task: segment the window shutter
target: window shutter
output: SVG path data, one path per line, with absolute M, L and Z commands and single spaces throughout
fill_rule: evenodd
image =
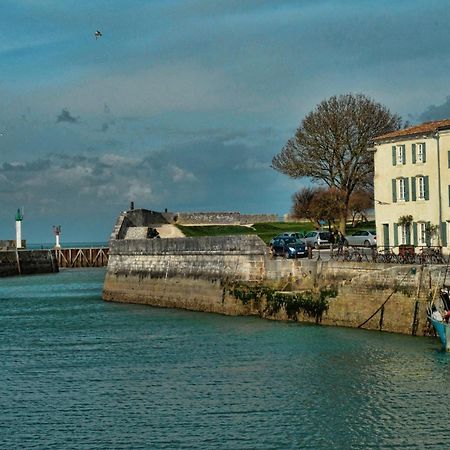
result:
M 412 144 L 412 163 L 415 164 L 416 162 L 416 144 Z
M 411 177 L 411 199 L 412 201 L 416 201 L 416 177 Z
M 450 149 L 448 152 L 448 168 L 450 168 Z
M 409 224 L 405 225 L 406 229 L 406 244 L 409 245 L 411 244 L 411 226 L 412 225 Z
M 421 145 L 423 145 L 423 153 L 422 162 L 425 163 L 426 161 L 426 146 L 425 142 Z
M 424 196 L 425 200 L 429 200 L 429 178 L 430 177 L 426 176 L 424 178 Z
M 429 246 L 431 245 L 431 234 L 428 232 L 426 232 L 426 245 Z M 430 222 L 427 222 L 426 224 L 427 230 L 429 230 L 431 225 Z
M 404 145 L 402 145 L 401 149 L 403 157 L 403 165 L 407 164 L 406 163 L 406 146 Z
M 393 224 L 394 238 L 394 246 L 397 246 L 398 244 L 398 224 L 396 223 Z
M 449 204 L 450 207 L 450 184 L 448 187 Z
M 441 242 L 442 246 L 447 246 L 447 224 L 446 222 L 442 222 L 441 225 Z
M 413 242 L 414 246 L 417 246 L 418 244 L 418 230 L 417 223 L 415 222 L 413 222 Z
M 394 167 L 396 164 L 396 146 L 392 146 L 392 163 Z M 449 168 L 450 166 L 450 150 L 449 152 Z
M 405 196 L 405 201 L 408 202 L 409 200 L 409 178 L 405 177 L 404 180 L 405 192 L 404 190 Z
M 394 203 L 397 202 L 396 181 L 396 179 L 392 179 L 392 200 Z

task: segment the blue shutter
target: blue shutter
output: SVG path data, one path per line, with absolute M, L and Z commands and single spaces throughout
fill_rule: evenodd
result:
M 441 225 L 441 242 L 442 246 L 447 246 L 447 224 L 446 222 L 442 222 Z
M 404 191 L 405 197 L 405 201 L 408 202 L 409 200 L 409 178 L 405 177 L 404 179 L 405 193 Z
M 392 179 L 392 200 L 394 203 L 397 202 L 397 198 L 396 185 L 396 179 Z
M 426 161 L 426 146 L 425 142 L 421 145 L 423 145 L 423 156 L 422 160 L 424 164 Z
M 394 238 L 394 246 L 397 246 L 398 244 L 398 224 L 396 223 L 393 224 Z
M 448 168 L 450 168 L 450 149 L 448 152 Z
M 412 144 L 412 163 L 415 164 L 416 162 L 416 144 Z
M 416 201 L 416 177 L 411 177 L 411 199 L 412 201 Z
M 418 232 L 417 223 L 415 222 L 413 222 L 413 242 L 414 246 L 417 246 L 418 244 Z
M 431 224 L 432 223 L 428 222 L 426 224 L 427 233 L 426 231 L 426 245 L 429 247 L 431 244 L 431 233 L 429 232 Z
M 396 147 L 394 146 L 392 146 L 392 163 L 394 167 L 396 164 Z M 449 152 L 449 168 L 450 166 L 450 150 Z
M 424 196 L 425 200 L 429 200 L 429 178 L 430 177 L 426 176 L 424 178 Z
M 448 187 L 449 204 L 450 207 L 450 184 Z
M 407 164 L 406 163 L 406 147 L 407 146 L 403 145 L 402 144 L 401 149 L 403 157 L 403 165 Z

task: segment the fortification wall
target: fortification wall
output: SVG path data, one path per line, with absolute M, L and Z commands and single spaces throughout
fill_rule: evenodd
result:
M 267 313 L 264 302 L 244 302 L 231 295 L 228 287 L 237 282 L 269 286 L 273 289 L 299 291 L 333 287 L 337 292 L 337 296 L 329 300 L 329 308 L 321 318 L 321 324 L 357 327 L 379 310 L 363 327 L 369 329 L 421 335 L 428 333 L 425 308 L 430 288 L 439 282 L 439 272 L 445 269 L 428 268 L 423 270 L 419 267 L 363 263 L 347 263 L 334 261 L 288 260 L 281 258 L 274 259 L 269 255 L 267 247 L 257 236 L 223 236 L 217 237 L 115 241 L 111 243 L 109 260 L 103 294 L 104 300 L 147 304 L 164 307 L 172 307 L 234 315 L 258 315 L 262 317 L 284 320 L 288 318 L 284 310 L 271 315 Z M 314 318 L 299 313 L 298 320 L 314 322 Z M 387 303 L 380 309 L 387 298 Z
M 174 219 L 176 219 L 176 223 L 183 225 L 245 225 L 264 222 L 275 222 L 279 220 L 276 214 L 242 214 L 238 212 L 199 212 L 191 213 L 179 212 L 174 215 Z
M 58 265 L 54 250 L 21 250 L 17 251 L 0 251 L 0 277 L 19 275 L 34 274 L 58 272 Z

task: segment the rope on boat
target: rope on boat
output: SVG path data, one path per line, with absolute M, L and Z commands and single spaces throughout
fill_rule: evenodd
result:
M 373 318 L 384 306 L 393 295 L 398 289 L 403 282 L 410 273 L 409 269 L 401 280 L 395 287 L 393 291 L 391 292 L 387 298 L 375 312 L 367 319 L 356 328 L 360 328 L 363 326 Z

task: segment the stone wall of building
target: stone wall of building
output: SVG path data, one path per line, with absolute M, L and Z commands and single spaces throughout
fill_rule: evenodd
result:
M 256 236 L 223 236 L 215 237 L 166 239 L 133 241 L 119 240 L 111 243 L 109 260 L 103 294 L 104 300 L 137 303 L 237 315 L 257 315 L 268 318 L 288 319 L 284 310 L 268 317 L 263 304 L 245 303 L 231 295 L 227 287 L 240 281 L 252 285 L 265 285 L 277 290 L 288 291 L 316 290 L 331 287 L 337 291 L 336 297 L 329 300 L 329 309 L 322 317 L 321 324 L 357 327 L 367 321 L 362 328 L 420 335 L 428 333 L 425 309 L 430 289 L 441 281 L 444 268 L 428 268 L 423 270 L 419 267 L 365 263 L 346 263 L 339 261 L 289 260 L 271 257 L 265 244 Z M 299 320 L 313 322 L 317 319 L 300 314 Z
M 58 264 L 54 250 L 21 250 L 17 251 L 0 251 L 0 277 L 8 276 L 34 274 L 58 272 Z

